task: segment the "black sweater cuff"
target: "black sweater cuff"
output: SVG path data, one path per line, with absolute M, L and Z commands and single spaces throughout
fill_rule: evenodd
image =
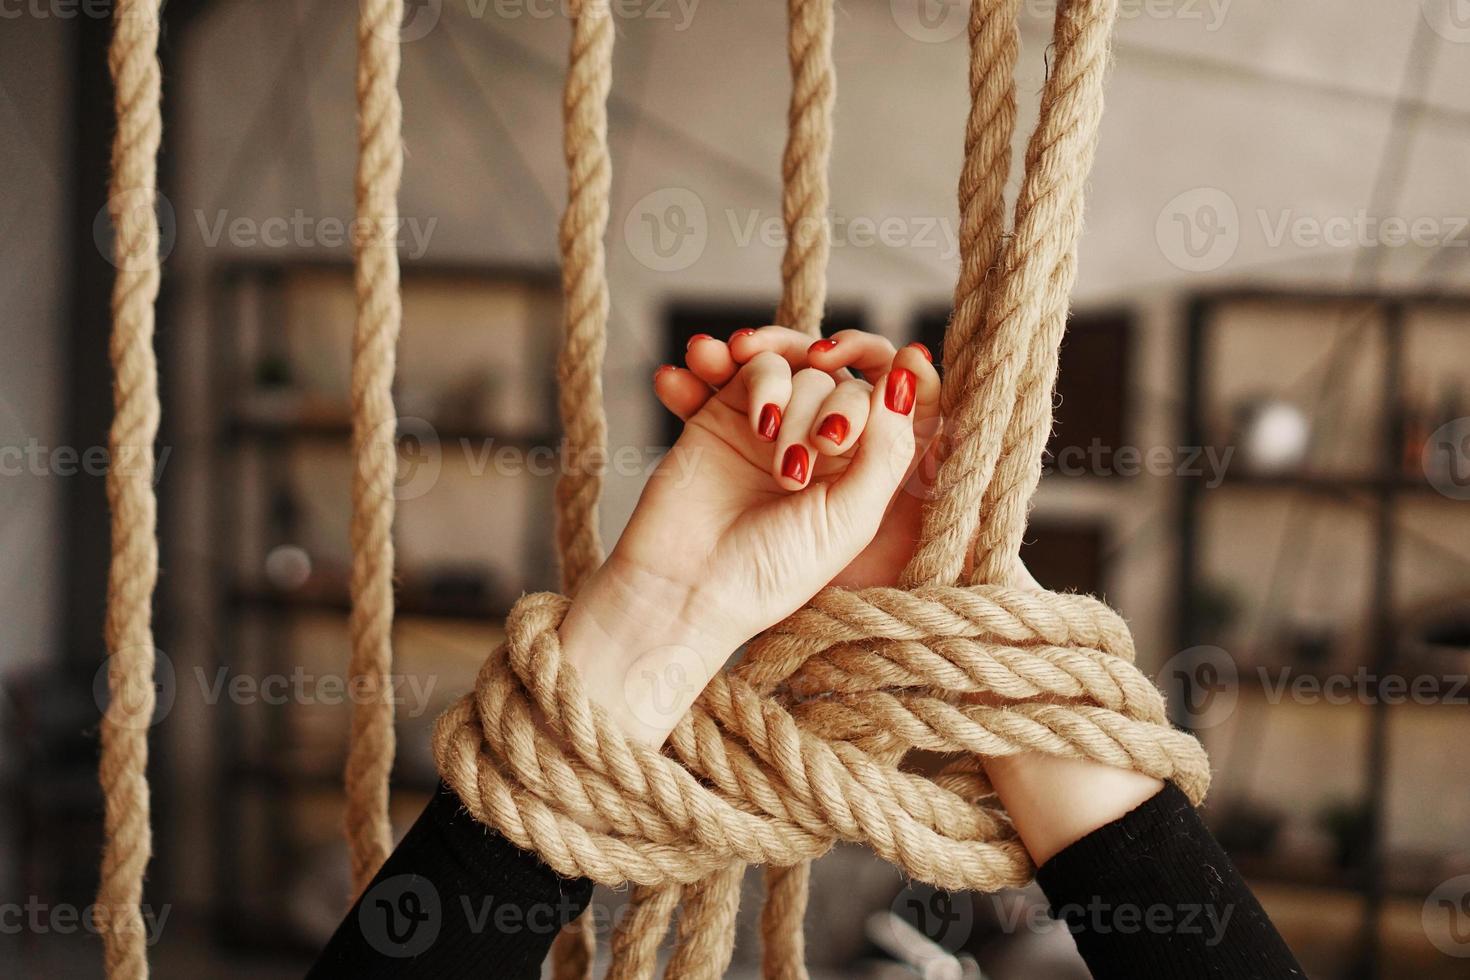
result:
M 1219 844 L 1211 836 L 1186 796 L 1170 783 L 1164 790 L 1120 819 L 1097 830 L 1062 851 L 1041 867 L 1036 878 L 1050 901 L 1053 917 L 1064 922 L 1097 980 L 1149 977 L 1212 978 L 1239 980 L 1306 976 Z

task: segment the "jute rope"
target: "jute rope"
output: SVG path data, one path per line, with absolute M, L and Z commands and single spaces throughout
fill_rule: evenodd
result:
M 651 977 L 658 939 L 683 901 L 669 976 L 718 976 L 728 961 L 740 869 L 747 862 L 794 870 L 768 879 L 769 901 L 790 904 L 763 916 L 766 976 L 801 978 L 799 925 L 806 884 L 802 866 L 840 840 L 862 842 L 913 877 L 948 889 L 989 890 L 1025 882 L 1033 868 L 977 764 L 980 758 L 1031 752 L 1094 760 L 1173 781 L 1196 802 L 1208 786 L 1209 765 L 1197 741 L 1169 727 L 1160 693 L 1133 665 L 1133 644 L 1123 621 L 1095 599 L 1026 587 L 1016 554 L 1048 427 L 1055 359 L 1073 279 L 1085 184 L 1096 141 L 1114 0 L 1068 0 L 1058 9 L 1052 59 L 1009 238 L 1005 234 L 1003 195 L 1014 122 L 1017 0 L 976 0 L 971 15 L 971 107 L 961 183 L 962 267 L 947 353 L 945 452 L 921 542 L 902 589 L 824 590 L 808 606 L 752 641 L 741 667 L 715 677 L 659 753 L 629 740 L 603 715 L 562 660 L 557 629 L 570 600 L 549 593 L 524 597 L 509 617 L 507 641 L 483 666 L 475 689 L 441 717 L 434 742 L 440 772 L 473 814 L 562 873 L 635 886 L 633 910 L 613 935 L 614 978 Z M 793 132 L 786 156 L 788 229 L 821 197 L 830 132 L 797 104 L 822 104 L 830 36 L 806 3 L 792 3 Z M 785 262 L 782 311 L 804 330 L 821 318 L 808 280 L 822 275 L 821 262 L 794 237 Z M 933 779 L 909 772 L 900 763 L 911 748 L 948 754 L 953 760 Z M 533 710 L 554 730 L 551 738 L 532 724 Z
M 572 10 L 570 47 L 563 96 L 564 154 L 567 170 L 567 202 L 560 227 L 563 334 L 557 362 L 560 419 L 571 465 L 564 468 L 556 484 L 556 536 L 563 590 L 571 596 L 604 559 L 597 516 L 606 458 L 607 428 L 601 379 L 610 302 L 603 240 L 609 216 L 611 160 L 607 139 L 607 99 L 611 86 L 615 32 L 609 4 L 595 0 L 578 0 Z M 554 980 L 582 980 L 590 977 L 596 937 L 587 920 L 565 927 L 552 947 Z
M 355 288 L 357 313 L 353 338 L 351 381 L 352 441 L 355 463 L 352 490 L 350 593 L 351 681 L 364 696 L 354 699 L 345 776 L 346 800 L 345 824 L 355 893 L 364 888 L 392 850 L 392 832 L 389 811 L 389 782 L 395 750 L 394 713 L 391 688 L 394 546 L 392 538 L 397 464 L 397 428 L 392 391 L 402 314 L 396 239 L 398 218 L 397 199 L 402 170 L 401 103 L 397 85 L 400 56 L 398 36 L 403 15 L 403 0 L 362 0 L 359 7 L 356 89 L 359 131 L 356 188 Z
M 148 733 L 155 707 L 154 671 L 155 657 L 150 608 L 158 570 L 154 452 L 160 413 L 154 344 L 155 304 L 160 284 L 159 227 L 156 214 L 157 156 L 162 133 L 159 0 L 117 0 L 109 52 L 117 125 L 112 151 L 109 211 L 114 230 L 113 260 L 116 268 L 111 304 L 112 324 L 109 355 L 114 375 L 114 414 L 109 437 L 110 461 L 105 482 L 111 511 L 111 548 L 105 629 L 109 698 L 102 721 L 99 777 L 105 801 L 104 845 L 97 896 L 97 921 L 103 940 L 106 972 L 116 980 L 140 980 L 148 974 L 146 932 L 140 906 L 143 880 L 151 854 L 150 799 L 147 779 Z

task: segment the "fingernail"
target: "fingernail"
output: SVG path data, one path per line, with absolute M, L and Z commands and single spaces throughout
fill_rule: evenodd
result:
M 655 377 L 665 372 L 676 370 L 675 366 L 671 364 L 661 364 L 654 373 Z
M 808 354 L 824 353 L 833 349 L 837 346 L 837 341 L 833 339 L 828 338 L 819 340 L 810 345 L 808 349 Z
M 686 351 L 690 349 L 697 342 L 703 340 L 708 340 L 713 339 L 710 334 L 700 333 L 690 337 L 686 344 Z
M 915 375 L 907 369 L 897 368 L 889 374 L 885 390 L 885 403 L 888 409 L 900 415 L 907 415 L 913 407 L 915 396 Z
M 917 349 L 930 363 L 933 363 L 933 355 L 929 348 L 923 343 L 915 341 L 907 346 Z
M 782 468 L 782 476 L 799 483 L 805 483 L 809 464 L 809 457 L 806 448 L 799 444 L 794 444 L 788 448 L 783 457 Z
M 731 336 L 732 341 L 743 337 L 752 335 L 756 332 L 754 328 L 744 328 L 734 332 Z
M 817 436 L 828 439 L 835 444 L 840 446 L 846 439 L 850 430 L 849 422 L 846 417 L 838 413 L 833 413 L 824 418 L 817 429 Z
M 781 411 L 774 403 L 764 405 L 760 413 L 757 431 L 759 436 L 766 441 L 774 441 L 779 430 L 781 419 Z

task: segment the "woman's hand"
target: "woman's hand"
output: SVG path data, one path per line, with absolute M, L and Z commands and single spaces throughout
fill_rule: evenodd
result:
M 862 384 L 848 377 L 848 369 L 873 382 L 893 365 L 913 370 L 919 385 L 915 412 L 916 451 L 904 481 L 903 493 L 896 495 L 884 515 L 879 530 L 870 544 L 832 579 L 831 585 L 853 588 L 896 585 L 915 550 L 921 529 L 922 513 L 934 476 L 934 453 L 941 428 L 939 412 L 939 379 L 927 347 L 915 342 L 899 351 L 882 335 L 849 329 L 814 342 L 809 335 L 779 325 L 738 331 L 727 343 L 703 334 L 691 339 L 686 357 L 687 371 L 661 372 L 655 379 L 655 392 L 666 408 L 683 419 L 690 419 L 735 376 L 739 366 L 764 353 L 777 353 L 795 369 L 816 368 L 843 380 L 844 385 Z
M 930 419 L 938 403 L 939 377 L 919 349 L 873 355 L 862 365 L 873 384 L 813 367 L 793 370 L 792 359 L 772 349 L 749 350 L 744 365 L 736 364 L 726 345 L 698 339 L 690 351 L 725 357 L 717 392 L 692 371 L 662 367 L 654 381 L 661 397 L 689 406 L 684 432 L 651 477 L 628 526 L 606 562 L 580 590 L 560 630 L 564 654 L 582 675 L 588 691 L 632 737 L 659 744 L 728 656 L 750 637 L 795 611 L 868 549 L 917 458 L 916 419 Z

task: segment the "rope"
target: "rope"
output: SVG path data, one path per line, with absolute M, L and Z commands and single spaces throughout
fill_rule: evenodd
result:
M 356 205 L 358 232 L 354 245 L 357 313 L 353 339 L 351 379 L 352 441 L 355 463 L 352 490 L 350 594 L 351 683 L 365 695 L 354 700 L 345 775 L 346 803 L 345 821 L 355 893 L 363 889 L 392 850 L 392 832 L 389 810 L 389 783 L 395 748 L 394 713 L 391 692 L 394 548 L 392 534 L 397 456 L 397 431 L 392 389 L 402 314 L 396 244 L 397 198 L 402 169 L 401 103 L 397 87 L 400 56 L 398 34 L 403 15 L 403 0 L 365 0 L 360 4 L 356 90 L 359 118 Z
M 571 464 L 564 468 L 556 484 L 556 537 L 563 588 L 570 596 L 602 563 L 604 554 L 597 520 L 606 459 L 607 430 L 601 377 L 610 304 L 603 239 L 608 221 L 612 163 L 607 140 L 607 98 L 610 90 L 615 33 L 609 5 L 595 0 L 578 0 L 572 11 L 571 37 L 563 99 L 564 154 L 568 175 L 568 199 L 560 227 L 561 273 L 563 297 L 563 336 L 558 358 L 559 411 Z M 590 979 L 596 936 L 590 927 L 573 924 L 562 931 L 553 946 L 553 975 L 556 980 Z M 655 950 L 639 948 L 649 958 Z
M 988 0 L 971 8 L 971 109 L 960 189 L 963 252 L 945 386 L 947 451 L 905 589 L 828 590 L 750 643 L 740 667 L 714 677 L 660 752 L 627 739 L 588 697 L 577 674 L 564 667 L 557 630 L 571 600 L 551 593 L 522 597 L 507 622 L 507 640 L 483 665 L 475 689 L 440 717 L 433 744 L 440 772 L 473 815 L 562 874 L 635 887 L 633 909 L 613 936 L 614 978 L 648 978 L 675 906 L 684 903 L 669 976 L 716 977 L 729 962 L 742 865 L 771 865 L 764 927 L 766 976 L 802 978 L 800 924 L 808 863 L 842 840 L 864 844 L 914 878 L 952 890 L 992 890 L 1027 882 L 1034 869 L 983 775 L 978 759 L 1032 752 L 1092 760 L 1172 781 L 1197 803 L 1208 789 L 1209 764 L 1196 740 L 1169 727 L 1161 693 L 1136 669 L 1128 628 L 1114 612 L 1090 597 L 1049 593 L 1023 584 L 1016 553 L 1049 424 L 1050 397 L 1081 227 L 1083 190 L 1096 143 L 1114 0 L 1068 0 L 1058 11 L 1050 73 L 1030 143 L 1011 236 L 1005 236 L 1003 192 L 1014 120 L 1017 0 Z M 573 192 L 562 234 L 567 295 L 593 275 L 598 305 L 570 306 L 561 377 L 574 383 L 600 365 L 601 341 L 583 334 L 573 311 L 606 308 L 599 249 L 567 228 L 601 237 L 606 201 L 578 202 L 588 174 L 606 174 L 602 119 L 572 93 L 605 100 L 609 71 L 589 68 L 578 23 L 568 79 L 567 142 Z M 829 63 L 830 31 L 811 19 L 814 4 L 792 1 L 793 105 L 786 171 L 788 231 L 809 216 L 825 177 L 826 115 L 831 88 L 811 66 Z M 783 310 L 805 330 L 821 320 L 809 286 L 824 264 L 794 235 L 783 266 Z M 564 525 L 595 529 L 595 493 L 558 494 Z M 906 771 L 901 762 L 912 748 L 952 757 L 933 778 Z M 598 358 L 590 365 L 565 363 L 573 334 Z M 563 389 L 563 405 L 587 402 L 585 391 Z M 600 220 L 574 225 L 581 205 Z
M 786 239 L 781 271 L 783 290 L 775 321 L 818 337 L 827 290 L 826 271 L 830 247 L 828 171 L 832 140 L 832 117 L 836 86 L 832 56 L 833 0 L 788 0 L 788 51 L 792 80 L 788 117 L 788 136 L 782 163 L 783 189 L 782 205 Z
M 115 232 L 110 359 L 114 376 L 114 414 L 109 437 L 110 460 L 105 482 L 111 511 L 111 547 L 105 628 L 109 699 L 102 721 L 99 778 L 105 800 L 104 843 L 97 900 L 97 921 L 103 937 L 106 974 L 116 980 L 140 980 L 148 974 L 145 924 L 140 909 L 143 880 L 151 854 L 150 801 L 147 779 L 148 733 L 155 707 L 154 662 L 151 604 L 158 571 L 154 453 L 160 412 L 154 344 L 155 304 L 160 284 L 159 229 L 156 213 L 157 157 L 162 133 L 159 0 L 118 0 L 109 54 L 117 122 L 112 151 L 109 211 Z

